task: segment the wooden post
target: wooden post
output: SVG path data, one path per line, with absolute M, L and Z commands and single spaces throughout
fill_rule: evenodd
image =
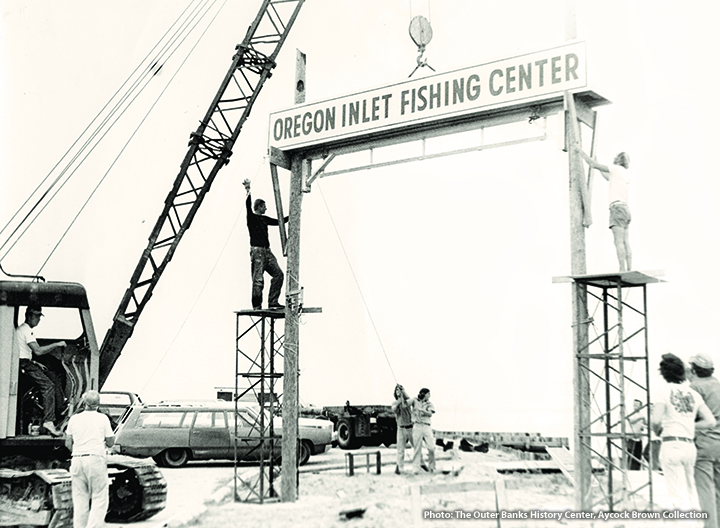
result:
M 296 50 L 296 71 L 295 94 L 295 99 L 294 97 L 295 104 L 300 104 L 305 102 L 306 78 L 306 55 L 299 50 Z
M 300 288 L 299 275 L 300 253 L 300 233 L 302 202 L 302 156 L 296 153 L 292 158 L 291 172 L 286 287 L 284 362 L 283 391 L 283 411 L 282 474 L 281 493 L 283 502 L 296 502 L 298 495 L 297 441 L 298 437 L 298 393 L 299 324 L 300 312 L 299 296 Z
M 590 506 L 591 477 L 592 473 L 590 445 L 590 437 L 582 435 L 590 426 L 590 402 L 591 390 L 589 382 L 589 360 L 576 357 L 580 353 L 587 353 L 588 341 L 587 319 L 587 290 L 585 286 L 573 282 L 572 293 L 574 409 L 574 455 L 575 507 L 576 511 L 588 511 Z M 582 162 L 579 155 L 574 151 L 573 146 L 581 138 L 577 136 L 577 121 L 571 122 L 567 108 L 565 114 L 566 146 L 568 147 L 570 192 L 571 264 L 571 275 L 586 275 L 586 261 L 583 198 L 584 181 Z M 565 41 L 571 41 L 577 39 L 576 0 L 566 0 L 565 11 Z
M 577 511 L 588 511 L 590 504 L 591 455 L 589 441 L 590 408 L 589 359 L 581 358 L 577 354 L 586 354 L 588 345 L 587 312 L 587 293 L 586 286 L 573 282 L 572 293 L 573 348 L 574 368 L 573 372 L 574 390 L 574 449 L 575 505 Z M 571 275 L 586 275 L 585 229 L 584 225 L 583 198 L 584 177 L 581 158 L 572 148 L 576 140 L 576 126 L 568 120 L 572 119 L 570 112 L 565 111 L 569 165 L 570 217 L 571 239 Z

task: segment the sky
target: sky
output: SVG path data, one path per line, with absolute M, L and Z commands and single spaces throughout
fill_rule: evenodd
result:
M 300 399 L 312 405 L 388 404 L 397 381 L 413 392 L 429 387 L 437 410 L 433 427 L 448 430 L 538 432 L 548 436 L 572 436 L 572 371 L 570 285 L 552 283 L 552 277 L 570 275 L 570 255 L 567 154 L 562 151 L 562 122 L 549 117 L 547 140 L 318 179 L 303 201 L 300 277 L 306 306 L 322 307 L 322 313 L 302 316 L 300 332 Z M 139 392 L 145 400 L 214 398 L 215 388 L 234 385 L 236 311 L 250 308 L 250 270 L 242 179 L 252 179 L 253 195 L 273 201 L 267 152 L 268 114 L 292 107 L 296 48 L 307 54 L 307 102 L 312 102 L 404 81 L 415 67 L 418 53 L 407 31 L 415 15 L 428 17 L 434 33 L 424 57 L 439 73 L 564 44 L 568 1 L 307 0 L 239 139 L 230 164 L 222 170 L 156 290 L 104 388 Z M 653 379 L 661 353 L 673 352 L 684 358 L 703 351 L 720 360 L 714 324 L 720 317 L 718 285 L 710 273 L 717 268 L 720 188 L 714 161 L 718 135 L 710 107 L 720 75 L 715 66 L 717 6 L 707 1 L 692 11 L 679 3 L 611 0 L 603 3 L 575 0 L 577 38 L 587 43 L 589 87 L 613 103 L 599 108 L 597 159 L 606 165 L 622 149 L 631 156 L 631 242 L 636 270 L 663 270 L 666 282 L 649 286 L 649 341 Z M 49 280 L 77 281 L 86 286 L 99 342 L 107 331 L 187 148 L 187 139 L 205 112 L 260 1 L 214 3 L 218 15 L 175 76 L 196 37 L 188 39 L 178 56 L 166 62 L 130 111 L 122 117 L 10 253 L 1 255 L 3 268 L 12 273 L 40 273 Z M 116 3 L 3 0 L 0 40 L 0 225 L 4 226 L 189 2 L 131 1 Z M 593 273 L 615 272 L 617 265 L 607 222 L 606 182 L 596 174 L 593 186 L 593 224 L 586 232 L 587 271 Z M 521 123 L 499 130 L 486 130 L 486 141 L 526 137 L 529 124 Z M 105 172 L 107 176 L 49 260 L 44 260 Z M 453 137 L 437 142 L 446 145 L 477 142 L 477 137 Z M 273 230 L 270 242 L 284 269 L 279 237 Z M 289 201 L 289 175 L 281 170 L 284 203 Z M 154 108 L 126 146 L 129 137 L 150 107 Z M 52 332 L 47 316 L 37 333 Z M 433 73 L 424 67 L 413 78 Z M 360 154 L 345 164 L 364 162 Z

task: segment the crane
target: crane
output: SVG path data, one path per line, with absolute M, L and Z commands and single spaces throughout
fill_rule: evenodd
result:
M 67 346 L 51 366 L 66 389 L 70 413 L 75 409 L 83 392 L 89 389 L 100 389 L 106 381 L 183 236 L 188 229 L 219 171 L 229 163 L 235 144 L 261 90 L 276 65 L 276 60 L 305 0 L 263 0 L 241 43 L 237 45 L 230 66 L 197 129 L 191 133 L 187 150 L 175 179 L 114 317 L 112 325 L 98 348 L 85 288 L 76 283 L 17 280 L 0 281 L 0 453 L 0 515 L 9 515 L 17 524 L 46 525 L 62 528 L 72 526 L 72 504 L 70 491 L 69 454 L 60 439 L 30 434 L 39 399 L 22 379 L 17 348 L 14 344 L 14 330 L 20 323 L 20 308 L 31 304 L 68 309 L 78 312 L 81 335 L 74 339 L 65 339 Z M 167 484 L 155 466 L 125 457 L 109 457 L 108 464 L 111 481 L 108 521 L 127 522 L 148 518 L 164 508 Z M 40 344 L 61 340 L 49 339 Z

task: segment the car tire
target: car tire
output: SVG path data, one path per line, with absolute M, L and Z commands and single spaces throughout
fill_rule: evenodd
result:
M 337 428 L 338 446 L 342 449 L 348 450 L 356 448 L 356 440 L 351 420 L 343 418 L 337 422 Z
M 305 465 L 309 460 L 312 454 L 313 450 L 311 442 L 306 440 L 301 441 L 299 446 L 298 461 L 299 466 Z
M 186 449 L 178 448 L 170 448 L 162 452 L 158 457 L 160 464 L 165 467 L 176 468 L 182 467 L 187 464 L 190 457 L 188 452 Z

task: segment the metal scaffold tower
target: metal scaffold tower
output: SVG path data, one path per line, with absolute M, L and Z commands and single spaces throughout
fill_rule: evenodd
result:
M 284 311 L 258 310 L 236 311 L 236 355 L 234 400 L 235 404 L 234 465 L 234 501 L 263 503 L 268 500 L 278 500 L 280 495 L 274 486 L 279 467 L 281 439 L 275 432 L 274 419 L 280 406 L 283 373 L 276 370 L 276 358 L 283 356 L 284 331 Z M 241 402 L 257 405 L 258 413 L 241 412 Z M 254 466 L 244 468 L 250 460 Z
M 663 282 L 656 278 L 636 271 L 604 274 L 584 275 L 556 278 L 555 282 L 572 282 L 580 301 L 573 315 L 573 326 L 583 329 L 587 339 L 576 341 L 574 352 L 576 375 L 575 408 L 586 411 L 576 423 L 576 449 L 587 463 L 577 468 L 575 478 L 576 491 L 585 512 L 599 507 L 613 512 L 622 509 L 653 509 L 653 445 L 650 439 L 650 399 L 649 376 L 647 284 Z M 628 454 L 630 440 L 642 440 L 643 445 L 649 445 L 648 461 Z M 647 426 L 642 433 L 633 432 L 630 423 L 639 417 L 644 418 Z M 579 387 L 589 387 L 590 391 L 577 390 Z M 633 403 L 639 400 L 639 408 L 635 409 Z

